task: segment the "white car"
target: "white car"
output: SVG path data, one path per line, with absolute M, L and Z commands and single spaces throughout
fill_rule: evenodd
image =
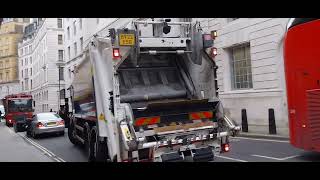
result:
M 27 124 L 27 128 L 26 132 L 29 137 L 30 135 L 34 138 L 36 138 L 41 134 L 54 133 L 58 133 L 62 135 L 64 135 L 65 129 L 65 123 L 63 119 L 57 114 L 52 112 L 47 112 L 49 113 L 41 113 L 34 115 L 32 121 Z

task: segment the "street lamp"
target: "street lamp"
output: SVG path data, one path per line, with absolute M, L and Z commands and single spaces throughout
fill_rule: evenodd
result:
M 58 78 L 58 85 L 59 83 L 58 87 L 59 91 L 58 92 L 58 110 L 60 109 L 61 99 L 60 85 L 61 83 L 60 84 L 61 76 L 61 72 L 60 74 L 61 68 L 62 67 L 64 66 L 64 62 L 62 60 L 58 60 L 56 63 L 56 64 L 58 68 L 58 75 L 59 73 Z

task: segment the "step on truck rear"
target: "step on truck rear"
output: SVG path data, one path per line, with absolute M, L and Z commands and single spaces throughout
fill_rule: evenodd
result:
M 216 154 L 229 150 L 229 136 L 238 134 L 239 128 L 234 122 L 224 115 L 222 104 L 218 97 L 216 75 L 217 67 L 213 59 L 217 49 L 213 48 L 214 37 L 210 34 L 203 33 L 198 22 L 193 22 L 189 19 L 160 19 L 120 19 L 108 26 L 108 36 L 98 35 L 92 38 L 82 61 L 75 71 L 75 78 L 70 88 L 70 95 L 73 106 L 73 113 L 68 130 L 68 134 L 72 143 L 85 147 L 88 152 L 88 159 L 94 161 L 107 161 L 128 162 L 157 161 L 167 162 L 178 161 L 212 161 Z

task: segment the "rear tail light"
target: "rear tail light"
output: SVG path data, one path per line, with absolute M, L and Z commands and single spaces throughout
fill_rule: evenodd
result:
M 230 151 L 230 147 L 229 144 L 222 144 L 222 152 L 229 152 Z
M 62 120 L 58 122 L 58 125 L 64 125 L 65 124 L 64 120 Z
M 214 58 L 217 54 L 217 48 L 213 47 L 212 49 L 211 47 L 211 57 Z
M 119 58 L 120 58 L 120 52 L 119 48 L 113 48 L 113 57 L 114 59 Z
M 37 128 L 44 127 L 44 125 L 40 122 L 39 121 L 36 125 Z

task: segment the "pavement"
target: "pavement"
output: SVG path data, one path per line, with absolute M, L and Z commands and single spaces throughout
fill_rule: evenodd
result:
M 0 162 L 54 162 L 54 160 L 52 159 L 43 152 L 39 150 L 35 147 L 31 145 L 22 138 L 11 129 L 7 127 L 4 123 L 0 121 Z
M 257 138 L 272 139 L 287 140 L 289 141 L 289 137 L 287 136 L 278 135 L 268 134 L 250 133 L 252 132 L 239 132 L 241 133 L 237 136 L 242 137 L 248 137 Z

